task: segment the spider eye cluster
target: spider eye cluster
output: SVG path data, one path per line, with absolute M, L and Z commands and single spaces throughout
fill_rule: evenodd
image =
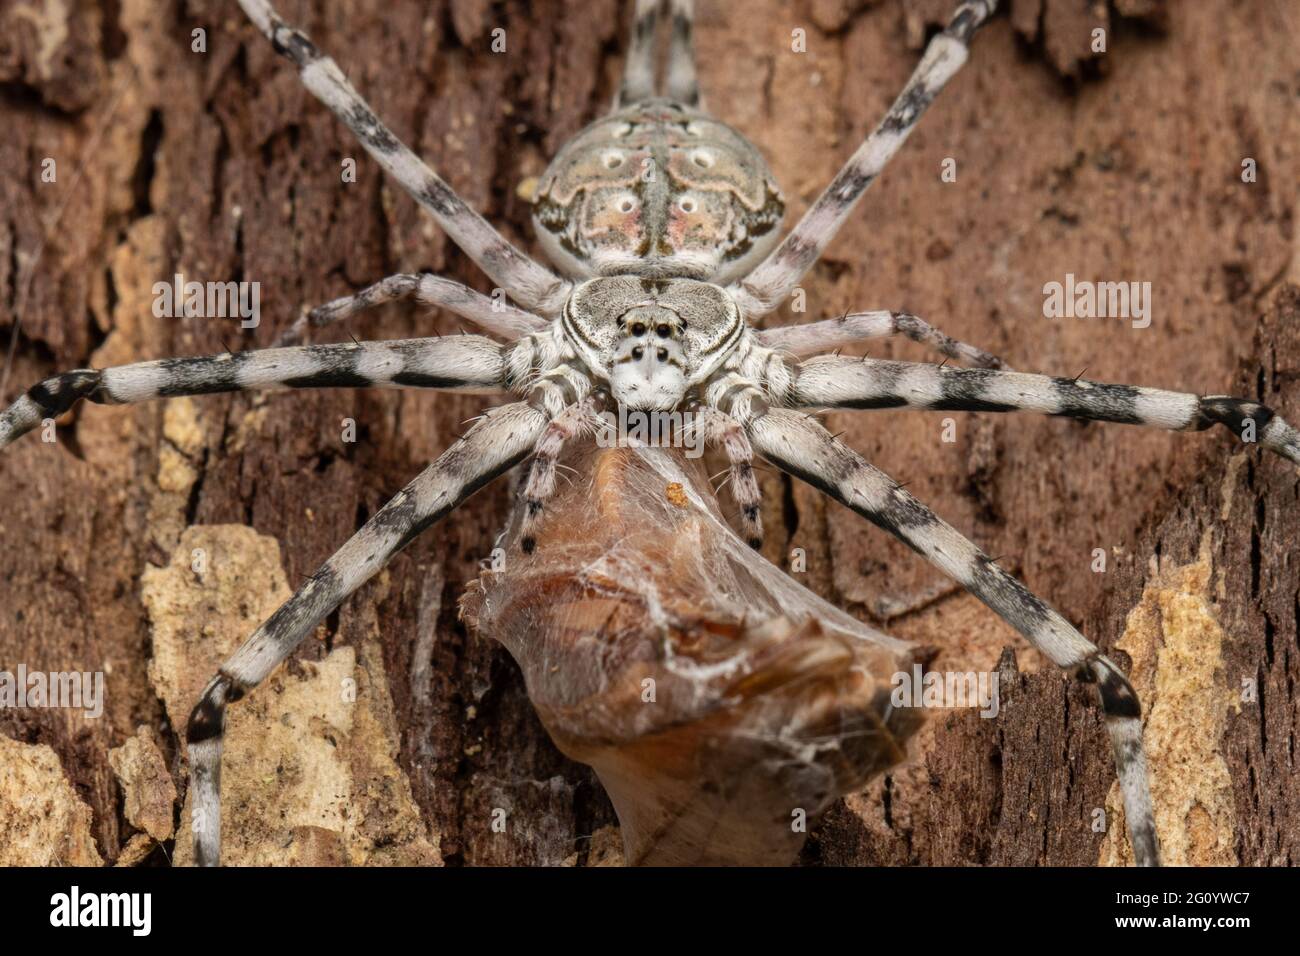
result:
M 647 336 L 652 332 L 654 337 L 661 339 L 676 337 L 681 333 L 677 328 L 676 316 L 666 316 L 651 324 L 639 317 L 627 321 L 627 331 L 631 336 L 639 338 Z
M 714 372 L 738 341 L 744 327 L 738 309 L 723 288 L 713 284 L 687 279 L 651 280 L 633 275 L 592 279 L 575 288 L 563 312 L 562 325 L 569 342 L 597 376 L 608 381 L 613 398 L 632 409 L 673 409 L 681 403 L 688 389 Z

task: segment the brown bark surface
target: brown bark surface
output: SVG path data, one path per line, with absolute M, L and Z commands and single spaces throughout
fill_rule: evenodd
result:
M 779 324 L 869 308 L 907 309 L 1025 370 L 1257 398 L 1300 418 L 1300 290 L 1295 218 L 1300 195 L 1300 17 L 1273 0 L 1168 5 L 1156 0 L 1017 0 L 978 36 L 970 59 L 805 283 L 807 313 L 775 315 Z M 57 370 L 268 345 L 302 310 L 398 271 L 432 270 L 489 291 L 490 285 L 310 95 L 231 2 L 3 0 L 0 28 L 0 334 L 23 322 L 6 400 Z M 1300 798 L 1291 780 L 1300 678 L 1297 469 L 1219 433 L 1183 435 L 1024 416 L 879 412 L 832 414 L 832 429 L 995 555 L 1129 669 L 1146 708 L 1161 836 L 1170 861 L 1290 865 L 1300 859 Z M 189 526 L 245 525 L 278 544 L 287 586 L 294 587 L 448 442 L 483 400 L 426 393 L 335 390 L 77 410 L 50 445 L 31 434 L 0 456 L 0 670 L 104 671 L 107 703 L 98 721 L 61 709 L 0 710 L 0 736 L 51 747 L 73 792 L 43 823 L 63 835 L 85 826 L 104 861 L 158 861 L 159 765 L 185 790 L 177 713 L 149 670 L 168 630 L 162 578 Z M 911 761 L 829 812 L 803 852 L 806 863 L 1085 864 L 1125 860 L 1108 745 L 1089 689 L 1069 683 L 973 598 L 953 592 L 909 551 L 812 490 L 765 474 L 766 556 L 782 565 L 794 546 L 807 551 L 806 585 L 868 621 L 887 599 L 921 606 L 880 626 L 933 650 L 933 669 L 1000 669 L 1001 718 L 954 711 L 932 718 Z M 356 738 L 391 750 L 400 774 L 350 756 L 352 779 L 408 787 L 420 817 L 402 816 L 404 861 L 542 864 L 617 859 L 614 812 L 588 769 L 565 760 L 544 735 L 507 653 L 456 621 L 456 600 L 504 522 L 510 495 L 499 483 L 422 537 L 304 644 L 295 675 L 350 647 L 379 732 Z M 510 238 L 532 249 L 520 186 L 610 101 L 622 61 L 627 5 L 610 0 L 281 3 L 332 54 L 389 125 Z M 761 146 L 798 216 L 892 100 L 952 0 L 699 0 L 698 41 L 707 106 Z M 153 317 L 151 286 L 180 272 L 188 279 L 260 281 L 262 324 Z M 1042 317 L 1043 284 L 1069 274 L 1095 281 L 1150 281 L 1152 324 Z M 358 339 L 456 332 L 455 317 L 394 305 L 351 323 Z M 228 580 L 214 599 L 236 619 L 278 587 L 262 573 L 255 601 Z M 290 859 L 335 859 L 336 846 L 307 827 Z M 872 343 L 871 355 L 932 359 L 913 344 Z M 87 841 L 70 835 L 54 860 L 86 860 Z M 0 794 L 0 831 L 29 825 Z M 505 838 L 491 830 L 492 809 L 506 806 L 515 825 Z M 58 780 L 58 767 L 32 757 L 26 779 Z M 347 843 L 393 846 L 392 825 Z M 239 808 L 227 807 L 227 830 L 239 838 Z M 807 52 L 791 52 L 794 29 L 806 30 Z M 939 178 L 944 159 L 956 160 L 956 183 Z M 505 29 L 506 52 L 491 52 L 493 29 Z M 1095 27 L 1105 29 L 1106 52 L 1091 52 Z M 43 159 L 55 159 L 56 181 L 42 182 Z M 341 177 L 344 159 L 356 158 L 356 182 Z

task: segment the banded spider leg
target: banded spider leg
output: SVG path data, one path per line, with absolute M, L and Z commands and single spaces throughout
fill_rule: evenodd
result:
M 757 338 L 761 345 L 796 356 L 808 356 L 869 340 L 900 335 L 932 349 L 949 358 L 966 362 L 976 367 L 1001 369 L 1006 367 L 1002 359 L 979 348 L 952 338 L 910 312 L 878 311 L 848 313 L 838 318 L 757 331 Z
M 187 742 L 194 794 L 192 821 L 198 865 L 217 865 L 220 858 L 220 767 L 225 708 L 261 683 L 319 623 L 427 527 L 441 519 L 478 489 L 525 459 L 546 427 L 547 413 L 526 401 L 490 409 L 468 432 L 387 503 L 289 598 L 220 668 L 202 694 L 188 721 Z
M 216 865 L 220 848 L 220 756 L 225 707 L 259 684 L 324 618 L 423 530 L 446 515 L 477 490 L 527 457 L 546 433 L 548 422 L 584 401 L 591 387 L 584 373 L 554 362 L 539 337 L 530 336 L 506 346 L 480 336 L 464 335 L 432 339 L 293 347 L 146 362 L 100 370 L 84 369 L 64 373 L 36 385 L 0 414 L 0 448 L 83 399 L 110 404 L 143 402 L 158 398 L 257 389 L 335 387 L 413 387 L 477 393 L 521 392 L 528 400 L 491 408 L 456 442 L 380 510 L 252 634 L 211 680 L 192 713 L 187 731 L 188 751 L 195 789 L 194 819 L 196 858 L 201 864 Z
M 124 404 L 174 397 L 256 389 L 336 387 L 420 387 L 489 394 L 506 390 L 516 367 L 507 362 L 506 355 L 522 357 L 518 349 L 507 350 L 488 338 L 467 335 L 433 339 L 277 348 L 209 356 L 165 359 L 103 369 L 80 369 L 63 373 L 35 385 L 0 414 L 0 449 L 46 420 L 60 416 L 83 398 L 97 404 Z
M 746 317 L 752 321 L 775 309 L 792 291 L 836 235 L 868 187 L 878 177 L 917 124 L 927 107 L 966 60 L 971 36 L 996 8 L 997 0 L 969 0 L 958 6 L 945 30 L 931 41 L 923 58 L 889 111 L 790 233 L 764 261 L 730 288 Z M 901 335 L 932 348 L 947 357 L 982 368 L 1006 368 L 1001 358 L 949 336 L 913 314 L 895 311 L 849 313 L 837 319 L 759 331 L 759 342 L 769 347 L 801 356 L 822 352 L 874 338 Z
M 900 148 L 944 85 L 958 72 L 968 56 L 969 42 L 975 31 L 996 10 L 997 0 L 965 0 L 956 10 L 945 29 L 931 40 L 919 65 L 883 119 L 781 243 L 761 263 L 729 289 L 745 314 L 751 320 L 772 311 L 791 293 L 804 274 L 812 267 L 851 213 L 860 198 Z
M 615 102 L 615 110 L 660 95 L 656 92 L 655 69 L 656 35 L 662 10 L 666 6 L 670 8 L 670 35 L 666 76 L 662 95 L 678 103 L 695 108 L 703 108 L 697 80 L 693 42 L 693 27 L 694 17 L 693 0 L 637 0 L 622 81 Z
M 358 313 L 389 302 L 412 299 L 429 306 L 447 309 L 472 322 L 488 333 L 509 340 L 544 331 L 550 325 L 546 320 L 504 303 L 498 302 L 460 283 L 430 274 L 397 274 L 381 280 L 352 295 L 338 298 L 304 313 L 279 337 L 276 344 L 283 346 L 300 344 L 308 328 L 321 328 L 349 318 Z
M 266 0 L 239 0 L 246 15 L 269 40 L 276 51 L 297 65 L 302 83 L 346 125 L 378 163 L 438 222 L 451 239 L 496 283 L 517 302 L 548 317 L 557 314 L 571 284 L 526 255 L 498 233 L 481 215 L 471 209 L 442 178 L 420 159 L 381 121 L 330 57 L 323 54 L 303 32 L 287 24 Z
M 1096 682 L 1114 752 L 1135 859 L 1141 865 L 1157 865 L 1159 860 L 1141 732 L 1141 709 L 1135 693 L 1119 669 L 1065 619 L 889 477 L 865 461 L 800 408 L 864 409 L 906 407 L 938 410 L 1005 411 L 1024 410 L 1091 420 L 1138 424 L 1174 430 L 1202 430 L 1216 423 L 1300 465 L 1300 432 L 1267 407 L 1249 399 L 1209 396 L 1012 372 L 821 356 L 800 363 L 770 362 L 760 355 L 752 363 L 767 374 L 756 383 L 731 372 L 719 376 L 705 389 L 708 402 L 743 425 L 756 451 L 786 473 L 804 480 L 900 539 L 994 610 L 1054 662 L 1087 681 Z
M 1200 431 L 1219 423 L 1245 442 L 1256 443 L 1300 465 L 1300 433 L 1269 408 L 1252 400 L 1227 396 L 1205 396 L 1144 387 L 1026 373 L 820 356 L 794 367 L 791 377 L 779 386 L 791 407 L 848 408 L 908 407 L 925 409 L 995 412 L 1028 411 L 1080 419 L 1151 426 L 1176 431 Z

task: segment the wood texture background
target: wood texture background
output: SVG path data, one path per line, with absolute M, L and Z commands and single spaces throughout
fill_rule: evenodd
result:
M 1300 418 L 1299 258 L 1295 230 L 1300 177 L 1300 14 L 1276 0 L 1163 5 L 1159 0 L 1017 0 L 977 37 L 972 57 L 806 282 L 808 314 L 779 313 L 777 323 L 869 308 L 906 309 L 1024 369 L 1214 393 L 1255 395 Z M 301 310 L 396 271 L 434 270 L 488 291 L 486 280 L 377 169 L 228 2 L 4 0 L 0 12 L 0 324 L 6 342 L 21 299 L 23 334 L 5 401 L 55 370 L 268 344 Z M 1029 417 L 955 415 L 957 442 L 940 442 L 940 414 L 836 413 L 832 429 L 1008 565 L 1106 649 L 1120 645 L 1148 708 L 1164 707 L 1153 745 L 1163 840 L 1175 861 L 1292 864 L 1300 857 L 1300 801 L 1293 780 L 1297 726 L 1299 485 L 1294 466 L 1235 447 L 1227 434 L 1176 435 Z M 107 670 L 107 713 L 98 722 L 44 710 L 0 711 L 0 735 L 52 746 L 92 817 L 99 853 L 115 861 L 131 833 L 106 753 L 145 724 L 157 729 L 173 775 L 184 784 L 177 738 L 145 673 L 152 637 L 138 591 L 143 568 L 164 563 L 185 524 L 244 523 L 281 541 L 289 584 L 297 584 L 441 448 L 481 401 L 422 393 L 327 392 L 202 398 L 200 444 L 186 456 L 197 477 L 181 494 L 159 484 L 163 407 L 83 408 L 51 447 L 30 436 L 0 457 L 0 669 Z M 1123 860 L 1121 849 L 1090 825 L 1111 791 L 1112 763 L 1090 690 L 1071 685 L 970 597 L 944 593 L 941 579 L 903 548 L 814 491 L 765 474 L 767 557 L 807 549 L 809 587 L 867 619 L 881 596 L 938 598 L 886 628 L 934 649 L 933 668 L 1002 668 L 1003 717 L 987 722 L 966 711 L 933 718 L 912 762 L 831 810 L 808 841 L 806 863 L 1085 864 Z M 504 522 L 509 495 L 495 485 L 395 560 L 387 589 L 364 588 L 329 624 L 329 644 L 350 643 L 376 623 L 402 736 L 399 760 L 445 863 L 587 863 L 617 821 L 591 772 L 560 757 L 535 719 L 509 656 L 456 622 L 455 601 Z M 560 144 L 607 107 L 621 66 L 628 5 L 611 0 L 282 2 L 399 134 L 509 237 L 532 247 L 518 184 L 539 173 Z M 708 107 L 762 147 L 798 216 L 895 95 L 951 0 L 699 0 L 698 40 Z M 197 279 L 260 281 L 261 327 L 151 316 L 151 285 L 178 272 Z M 1042 318 L 1042 285 L 1065 277 L 1152 282 L 1153 324 Z M 456 331 L 456 319 L 393 306 L 352 324 L 361 339 Z M 491 840 L 482 823 L 502 791 L 532 825 L 516 840 Z M 413 648 L 422 640 L 433 655 L 430 680 L 411 686 Z M 912 345 L 887 343 L 870 354 L 930 359 Z M 1107 53 L 1089 53 L 1090 30 L 1107 28 Z M 58 183 L 40 183 L 40 162 L 57 157 Z M 342 158 L 358 157 L 358 182 L 341 183 Z M 361 440 L 342 444 L 339 422 L 356 419 Z M 507 52 L 490 53 L 492 28 L 506 29 Z M 957 183 L 939 181 L 943 158 L 957 160 Z M 793 28 L 807 30 L 807 53 L 790 52 Z M 1258 161 L 1258 182 L 1240 180 L 1244 157 Z M 190 52 L 193 29 L 206 29 L 207 53 Z M 1089 570 L 1096 547 L 1110 555 L 1106 573 Z M 1256 681 L 1257 700 L 1240 702 L 1242 679 Z

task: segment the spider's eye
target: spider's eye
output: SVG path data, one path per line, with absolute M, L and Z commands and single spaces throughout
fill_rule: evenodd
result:
M 638 361 L 644 356 L 644 348 L 638 346 L 633 348 L 631 354 L 633 359 Z
M 615 151 L 609 151 L 602 155 L 603 164 L 608 169 L 616 169 L 623 165 L 625 158 L 621 152 Z
M 666 361 L 668 357 L 668 350 L 664 348 L 659 348 L 657 351 L 657 357 L 660 362 Z
M 635 207 L 635 201 L 630 198 L 625 198 L 619 202 L 617 208 L 624 213 L 630 213 Z
M 645 334 L 647 330 L 646 324 L 638 321 L 633 324 L 631 329 L 633 336 L 641 336 Z
M 689 214 L 694 212 L 697 207 L 696 202 L 692 199 L 687 198 L 680 201 L 679 207 L 683 213 Z
M 666 324 L 661 324 L 656 327 L 656 334 L 662 338 L 667 338 L 671 333 L 670 327 Z

